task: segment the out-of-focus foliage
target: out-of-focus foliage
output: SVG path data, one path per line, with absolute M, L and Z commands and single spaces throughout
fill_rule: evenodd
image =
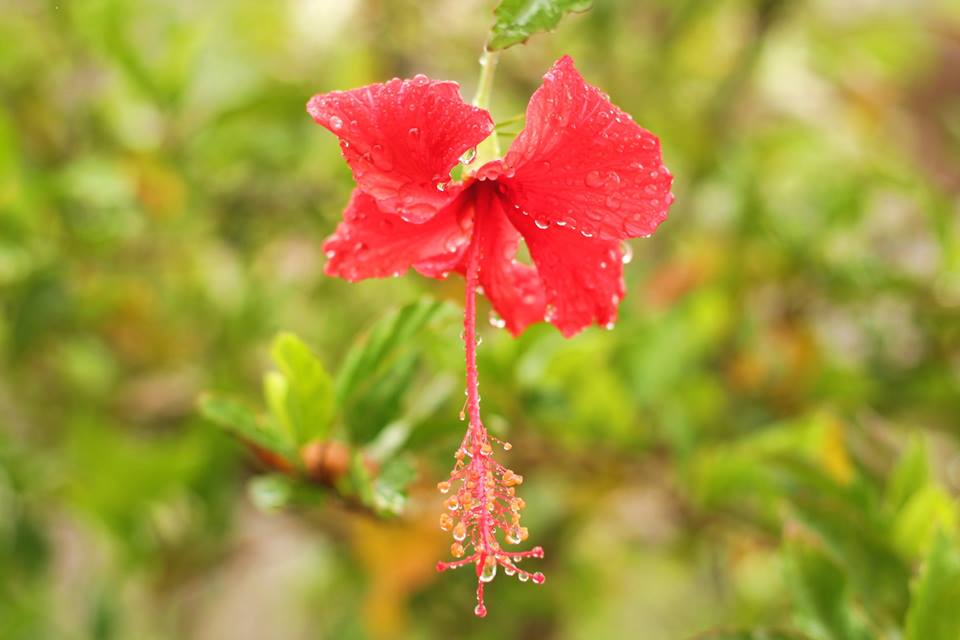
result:
M 433 490 L 462 434 L 462 344 L 449 308 L 460 305 L 461 282 L 404 278 L 351 284 L 323 277 L 320 242 L 335 226 L 352 184 L 335 143 L 302 110 L 309 95 L 421 72 L 475 89 L 477 60 L 498 2 L 483 0 L 206 0 L 0 0 L 0 639 L 609 638 L 747 640 L 951 640 L 958 637 L 960 450 L 960 8 L 951 0 L 603 0 L 501 55 L 493 100 L 498 123 L 517 117 L 553 59 L 569 52 L 587 78 L 662 139 L 678 197 L 670 218 L 651 239 L 636 241 L 616 330 L 592 329 L 568 341 L 541 325 L 516 340 L 489 327 L 479 350 L 483 404 L 490 430 L 513 443 L 508 465 L 525 476 L 526 524 L 547 553 L 541 589 L 498 578 L 487 591 L 488 618 L 473 620 L 470 576 L 434 574 L 449 541 L 435 524 L 441 497 Z M 348 450 L 350 487 L 302 478 L 222 433 L 195 409 L 207 389 L 219 400 L 212 413 L 235 430 L 271 428 L 293 462 L 331 462 L 334 450 Z M 443 303 L 425 331 L 398 328 L 417 306 L 424 293 Z M 356 488 L 386 489 L 382 504 L 397 508 L 410 482 L 402 517 L 380 518 Z M 504 149 L 520 125 L 499 127 Z

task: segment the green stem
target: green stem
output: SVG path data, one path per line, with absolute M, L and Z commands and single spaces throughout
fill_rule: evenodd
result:
M 490 51 L 485 49 L 480 59 L 481 71 L 476 93 L 473 101 L 473 105 L 489 111 L 489 106 L 492 93 L 495 73 L 499 57 L 499 51 Z M 471 164 L 471 168 L 477 168 L 490 161 L 500 157 L 499 143 L 496 135 L 491 135 L 477 146 L 477 156 Z

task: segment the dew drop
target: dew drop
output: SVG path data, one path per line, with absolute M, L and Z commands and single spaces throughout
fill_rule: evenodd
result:
M 604 185 L 605 181 L 604 177 L 598 171 L 594 170 L 588 173 L 584 180 L 587 187 L 594 188 L 598 188 Z
M 325 254 L 326 258 L 331 259 L 335 257 L 336 255 L 336 251 L 332 249 L 325 250 Z
M 611 190 L 615 188 L 620 184 L 621 180 L 619 174 L 615 171 L 611 171 L 613 170 L 607 172 L 605 180 L 605 186 L 607 190 Z
M 581 228 L 580 232 L 583 237 L 588 238 L 592 238 L 594 235 L 594 233 L 586 228 Z
M 482 604 L 477 604 L 474 610 L 474 612 L 477 617 L 484 617 L 487 615 L 487 611 L 486 607 Z
M 489 321 L 492 326 L 496 328 L 503 329 L 506 325 L 505 320 L 498 315 L 495 311 L 491 311 L 489 315 Z
M 532 576 L 532 580 L 534 583 L 539 585 L 545 583 L 545 577 L 543 573 L 539 572 L 535 572 Z
M 516 571 L 515 567 L 509 566 L 504 566 L 504 574 L 508 576 L 512 576 L 515 575 Z
M 633 251 L 631 246 L 626 242 L 621 243 L 622 264 L 628 264 L 632 261 L 633 255 Z
M 527 582 L 529 579 L 529 574 L 522 572 L 518 574 L 518 579 L 522 582 Z
M 490 582 L 495 578 L 497 571 L 497 562 L 490 557 L 484 564 L 482 571 L 478 577 L 481 582 Z
M 328 122 L 331 129 L 335 131 L 340 131 L 343 127 L 343 123 L 342 119 L 337 116 L 331 116 Z
M 459 160 L 461 164 L 466 165 L 470 164 L 476 157 L 477 151 L 475 147 L 469 149 L 460 156 Z
M 418 86 L 422 86 L 426 85 L 429 81 L 428 77 L 423 74 L 416 74 L 413 79 L 413 83 Z
M 390 171 L 393 167 L 393 163 L 390 152 L 388 150 L 384 149 L 382 145 L 376 144 L 371 149 L 371 156 L 373 164 L 382 171 Z
M 535 226 L 539 229 L 544 230 L 548 229 L 550 225 L 550 221 L 545 217 L 537 216 L 534 221 Z
M 420 136 L 420 129 L 416 127 L 413 127 L 409 129 L 408 133 L 411 138 L 415 140 L 419 140 Z

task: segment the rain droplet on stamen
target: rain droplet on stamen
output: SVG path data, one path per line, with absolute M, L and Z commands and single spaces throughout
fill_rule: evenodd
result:
M 491 557 L 488 557 L 484 564 L 481 572 L 478 577 L 481 582 L 490 582 L 495 578 L 497 571 L 497 563 L 495 559 Z
M 496 328 L 503 329 L 506 325 L 505 320 L 498 315 L 495 311 L 491 311 L 489 315 L 489 321 L 492 326 Z
M 621 259 L 623 264 L 628 264 L 632 261 L 633 255 L 633 251 L 631 246 L 626 242 L 621 242 L 621 249 L 622 257 Z

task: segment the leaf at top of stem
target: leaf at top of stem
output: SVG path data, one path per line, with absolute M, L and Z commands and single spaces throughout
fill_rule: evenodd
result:
M 554 29 L 565 15 L 572 12 L 585 12 L 591 8 L 593 0 L 502 0 L 495 11 L 495 22 L 488 37 L 487 49 L 492 51 L 499 50 L 524 42 L 533 34 Z

